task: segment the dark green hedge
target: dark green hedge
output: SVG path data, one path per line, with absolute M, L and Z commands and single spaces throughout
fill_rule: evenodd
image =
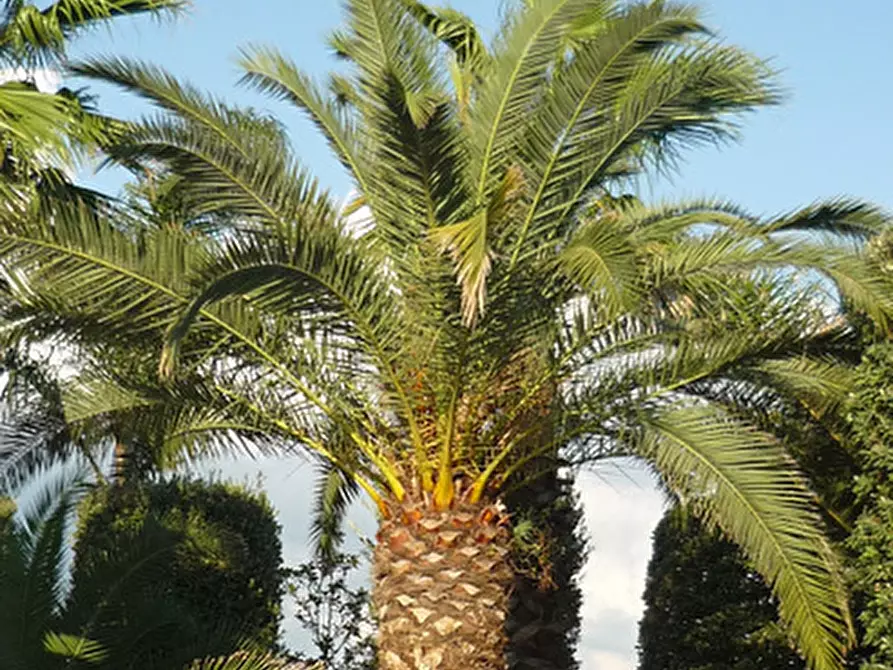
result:
M 663 518 L 654 532 L 652 557 L 650 561 L 644 598 L 646 609 L 639 628 L 639 670 L 776 670 L 805 668 L 805 664 L 788 646 L 785 633 L 776 622 L 777 612 L 770 590 L 742 558 L 736 546 L 720 537 L 718 533 L 705 531 L 699 522 L 679 508 L 672 508 Z
M 230 484 L 178 479 L 166 481 L 100 489 L 88 497 L 81 509 L 75 548 L 72 595 L 80 611 L 101 610 L 101 620 L 91 625 L 106 639 L 117 639 L 116 646 L 127 658 L 128 667 L 169 668 L 180 660 L 208 653 L 223 654 L 245 645 L 246 640 L 264 647 L 277 646 L 281 616 L 280 603 L 284 588 L 279 524 L 266 497 Z

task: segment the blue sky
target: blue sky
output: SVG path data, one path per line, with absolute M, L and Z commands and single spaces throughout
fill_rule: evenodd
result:
M 707 20 L 725 38 L 774 61 L 789 96 L 780 108 L 764 110 L 746 119 L 742 143 L 718 151 L 707 147 L 694 152 L 672 184 L 655 185 L 656 195 L 722 195 L 760 212 L 772 212 L 825 196 L 846 193 L 893 205 L 893 45 L 888 32 L 893 22 L 893 3 L 886 0 L 859 0 L 858 4 L 827 0 L 704 0 Z M 297 152 L 327 186 L 338 192 L 349 190 L 347 179 L 311 128 L 294 111 L 236 86 L 239 75 L 234 59 L 240 46 L 259 43 L 276 46 L 311 73 L 322 74 L 334 63 L 323 40 L 340 19 L 340 3 L 336 0 L 196 0 L 191 12 L 175 24 L 143 21 L 119 22 L 112 31 L 99 30 L 75 43 L 74 57 L 113 53 L 148 60 L 228 100 L 277 111 L 291 128 Z M 501 0 L 456 0 L 452 5 L 489 27 L 494 26 Z M 145 107 L 132 98 L 104 88 L 99 90 L 104 108 L 123 115 L 138 115 Z
M 652 183 L 643 194 L 646 198 L 722 196 L 760 213 L 775 213 L 824 197 L 847 194 L 862 197 L 893 208 L 893 42 L 888 37 L 893 21 L 893 1 L 863 0 L 848 3 L 835 0 L 703 0 L 708 22 L 726 39 L 773 60 L 789 97 L 782 107 L 762 111 L 745 120 L 742 142 L 719 150 L 704 148 L 691 153 L 674 180 Z M 346 195 L 351 185 L 311 127 L 292 110 L 235 87 L 239 76 L 234 60 L 239 46 L 256 43 L 276 46 L 311 73 L 322 74 L 333 64 L 323 39 L 338 22 L 340 11 L 338 0 L 196 0 L 193 10 L 178 22 L 157 24 L 143 20 L 118 23 L 112 31 L 97 31 L 78 41 L 72 53 L 76 57 L 106 54 L 129 55 L 161 65 L 177 75 L 228 100 L 277 112 L 290 128 L 297 153 L 336 194 Z M 582 656 L 585 670 L 633 670 L 635 627 L 651 529 L 660 514 L 661 500 L 643 477 L 619 478 L 603 472 L 601 477 L 584 476 L 580 483 L 595 551 L 582 581 L 586 595 Z M 225 473 L 241 478 L 262 470 L 272 499 L 280 510 L 287 558 L 298 561 L 305 555 L 307 534 L 303 513 L 309 503 L 309 471 L 270 462 L 220 465 Z M 132 118 L 147 109 L 137 100 L 110 89 L 98 88 L 105 111 Z M 500 0 L 457 0 L 452 4 L 490 28 L 495 24 Z M 84 176 L 90 183 L 107 188 L 116 188 L 120 180 L 113 175 Z M 355 516 L 360 527 L 371 532 L 371 516 L 361 512 Z

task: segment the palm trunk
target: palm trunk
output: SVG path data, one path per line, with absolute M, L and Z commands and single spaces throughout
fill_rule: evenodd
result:
M 373 601 L 379 621 L 379 665 L 381 670 L 505 670 L 507 637 L 504 628 L 509 608 L 509 592 L 514 575 L 510 567 L 511 537 L 507 517 L 495 504 L 460 505 L 441 512 L 416 499 L 393 507 L 391 516 L 381 522 L 374 557 Z

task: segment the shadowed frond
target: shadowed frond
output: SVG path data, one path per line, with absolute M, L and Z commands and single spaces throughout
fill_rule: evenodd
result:
M 462 13 L 450 8 L 434 8 L 416 0 L 401 0 L 402 3 L 421 24 L 452 51 L 460 68 L 468 67 L 474 74 L 480 75 L 487 64 L 489 55 L 488 49 L 471 19 Z
M 314 515 L 311 524 L 311 537 L 315 544 L 317 555 L 326 563 L 332 562 L 343 539 L 343 523 L 349 506 L 359 492 L 357 485 L 345 472 L 329 463 L 324 463 L 321 467 L 315 491 Z
M 44 634 L 60 623 L 63 612 L 67 576 L 66 565 L 67 546 L 66 539 L 78 495 L 84 491 L 67 480 L 60 479 L 42 487 L 31 496 L 30 504 L 15 518 L 0 527 L 0 579 L 5 587 L 0 590 L 0 665 L 11 670 L 26 670 L 44 666 Z
M 288 670 L 293 664 L 268 652 L 243 652 L 235 653 L 229 656 L 197 660 L 188 666 L 187 670 Z M 321 670 L 323 668 L 311 667 L 307 670 Z
M 868 203 L 850 198 L 840 198 L 832 200 L 818 202 L 792 213 L 773 219 L 764 226 L 767 233 L 785 232 L 812 233 L 823 233 L 863 241 L 881 233 L 889 227 L 890 218 L 888 214 L 878 207 Z

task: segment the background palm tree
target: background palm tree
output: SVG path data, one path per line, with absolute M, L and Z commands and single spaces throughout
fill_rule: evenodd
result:
M 163 110 L 107 149 L 122 163 L 159 163 L 181 180 L 180 196 L 197 212 L 228 215 L 233 225 L 212 236 L 166 227 L 134 229 L 103 218 L 62 211 L 53 221 L 18 216 L 1 223 L 0 259 L 19 279 L 9 290 L 9 310 L 80 346 L 93 365 L 67 391 L 66 420 L 73 425 L 103 417 L 156 434 L 167 454 L 195 455 L 230 444 L 301 449 L 320 458 L 342 502 L 361 489 L 374 499 L 381 514 L 374 583 L 381 667 L 503 667 L 513 528 L 502 502 L 516 488 L 555 470 L 557 453 L 574 465 L 613 455 L 636 456 L 652 464 L 671 493 L 688 498 L 697 513 L 741 545 L 779 597 L 781 616 L 814 668 L 839 668 L 850 623 L 835 558 L 825 541 L 806 483 L 778 443 L 733 412 L 730 389 L 794 391 L 817 407 L 835 403 L 847 387 L 848 369 L 824 356 L 838 335 L 814 309 L 806 310 L 776 273 L 794 267 L 811 269 L 883 325 L 891 311 L 886 284 L 859 251 L 860 243 L 888 225 L 884 214 L 862 203 L 834 201 L 765 220 L 718 201 L 652 207 L 614 196 L 626 179 L 672 161 L 683 146 L 733 135 L 730 116 L 776 100 L 771 74 L 754 56 L 712 40 L 692 7 L 661 2 L 618 4 L 601 0 L 539 0 L 511 10 L 492 45 L 485 45 L 470 21 L 397 0 L 350 0 L 346 27 L 332 42 L 353 67 L 349 76 L 333 77 L 329 97 L 274 50 L 258 49 L 245 54 L 246 81 L 297 104 L 315 120 L 355 180 L 359 197 L 346 212 L 321 193 L 293 157 L 281 133 L 184 85 L 157 69 L 127 61 L 88 62 L 75 71 L 119 84 L 151 99 Z M 165 343 L 161 382 L 133 381 L 105 351 L 130 352 L 132 364 L 145 371 L 151 342 Z M 361 204 L 370 207 L 372 226 L 360 235 L 346 217 Z M 724 332 L 705 327 L 701 312 L 723 308 L 731 317 Z M 735 309 L 743 292 L 749 307 Z
M 41 7 L 27 0 L 4 0 L 0 5 L 0 67 L 4 70 L 0 87 L 0 140 L 3 144 L 2 173 L 7 183 L 11 179 L 21 187 L 25 181 L 49 191 L 71 185 L 64 171 L 72 169 L 74 160 L 96 146 L 101 138 L 114 131 L 114 121 L 97 114 L 85 92 L 63 88 L 53 92 L 39 91 L 37 84 L 38 79 L 62 75 L 67 64 L 67 49 L 71 39 L 82 33 L 117 17 L 148 13 L 157 16 L 178 11 L 185 7 L 185 0 L 63 0 Z

